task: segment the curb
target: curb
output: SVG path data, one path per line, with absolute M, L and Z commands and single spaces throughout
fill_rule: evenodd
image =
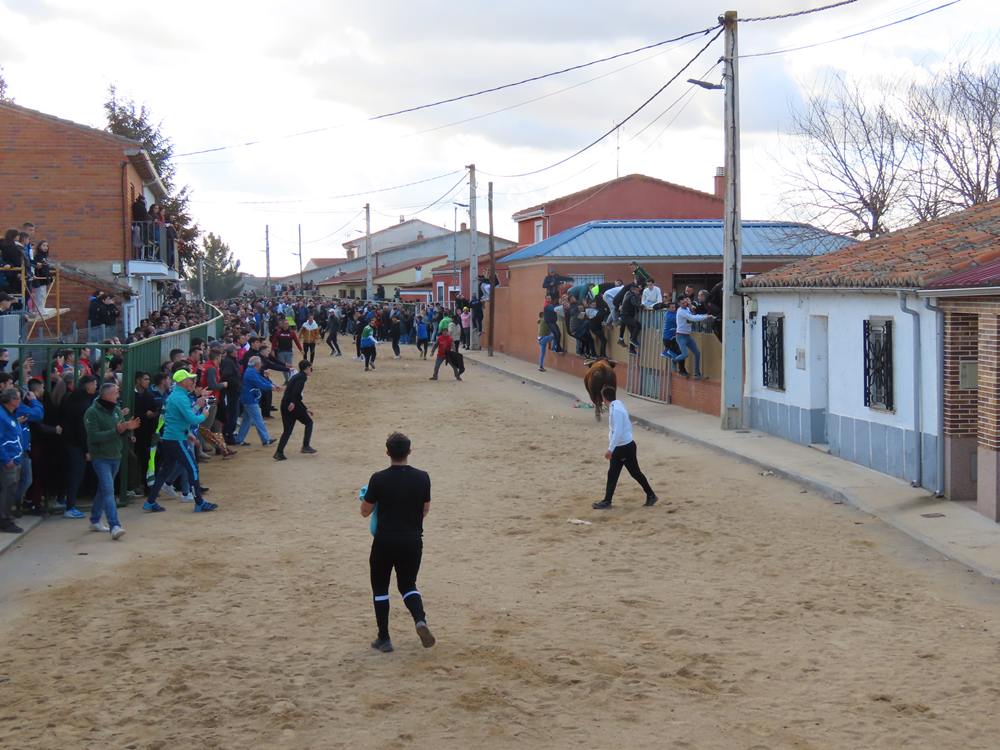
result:
M 23 517 L 19 520 L 23 522 L 24 533 L 13 535 L 3 535 L 7 537 L 0 544 L 0 555 L 2 555 L 10 549 L 16 546 L 18 542 L 24 539 L 31 531 L 40 526 L 44 519 L 41 517 L 31 516 L 29 517 Z M 32 521 L 24 521 L 25 518 L 30 518 Z
M 716 453 L 771 472 L 778 477 L 798 484 L 829 500 L 848 505 L 879 520 L 910 538 L 942 555 L 947 559 L 962 565 L 994 583 L 1000 583 L 1000 572 L 984 567 L 978 562 L 967 557 L 963 552 L 944 546 L 937 540 L 929 537 L 917 530 L 869 510 L 857 496 L 828 484 L 792 471 L 788 471 L 714 443 L 654 422 L 646 418 L 632 416 L 633 423 L 655 432 L 677 438 L 712 451 Z M 471 362 L 503 375 L 522 381 L 564 397 L 580 399 L 571 392 L 560 387 L 540 382 L 531 377 L 517 374 L 495 365 L 472 358 L 467 359 Z

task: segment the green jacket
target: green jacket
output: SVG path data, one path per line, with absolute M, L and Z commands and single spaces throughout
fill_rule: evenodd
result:
M 120 460 L 122 455 L 122 438 L 115 426 L 123 420 L 121 411 L 117 404 L 112 405 L 98 397 L 86 411 L 84 417 L 84 424 L 87 436 L 88 450 L 92 458 L 96 458 Z

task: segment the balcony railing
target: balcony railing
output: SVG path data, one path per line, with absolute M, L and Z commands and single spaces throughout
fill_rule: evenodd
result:
M 171 269 L 177 270 L 176 237 L 174 231 L 170 225 L 149 221 L 133 221 L 131 225 L 131 232 L 132 260 L 159 262 L 164 264 Z

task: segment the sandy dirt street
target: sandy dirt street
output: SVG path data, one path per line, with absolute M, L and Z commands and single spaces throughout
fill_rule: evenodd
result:
M 85 530 L 85 522 L 49 520 L 0 560 L 0 747 L 6 748 L 611 748 L 996 748 L 1000 734 L 1000 593 L 992 585 L 882 526 L 880 522 L 745 465 L 639 429 L 639 458 L 662 501 L 643 509 L 641 491 L 625 474 L 612 512 L 591 510 L 604 487 L 606 426 L 566 399 L 470 364 L 465 381 L 427 382 L 430 367 L 408 348 L 397 362 L 380 346 L 377 372 L 365 374 L 354 360 L 322 358 L 305 394 L 317 417 L 316 456 L 301 456 L 294 440 L 286 463 L 276 464 L 257 441 L 230 462 L 210 461 L 204 473 L 220 512 L 200 516 L 171 499 L 166 513 L 145 517 L 134 505 L 124 513 L 127 535 L 119 544 Z M 393 655 L 370 650 L 375 632 L 367 565 L 371 536 L 358 513 L 357 488 L 385 464 L 384 438 L 394 428 L 412 436 L 412 463 L 432 473 L 433 492 L 420 585 L 438 646 L 423 650 L 396 590 L 392 590 Z

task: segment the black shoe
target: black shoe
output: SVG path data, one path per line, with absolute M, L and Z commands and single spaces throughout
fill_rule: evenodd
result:
M 14 521 L 6 521 L 0 522 L 0 532 L 18 534 L 23 533 L 23 529 L 15 524 Z
M 608 509 L 612 507 L 612 501 L 604 500 L 602 501 L 593 503 L 592 506 L 593 509 L 603 510 L 604 509 Z
M 276 452 L 273 456 L 274 460 L 282 461 L 287 460 L 287 457 L 281 452 Z
M 383 639 L 379 638 L 371 642 L 371 647 L 374 649 L 383 653 L 389 653 L 394 651 L 390 638 Z
M 263 444 L 265 448 L 266 447 L 278 441 L 276 440 L 278 439 L 272 438 Z
M 210 491 L 210 488 L 203 485 L 200 485 L 200 489 L 202 493 L 206 493 Z
M 319 451 L 309 446 L 306 446 L 302 448 L 300 452 L 304 454 L 315 454 Z
M 655 494 L 647 495 L 646 502 L 644 503 L 644 507 L 651 507 L 658 502 L 658 498 Z
M 436 640 L 425 621 L 421 620 L 415 623 L 416 631 L 424 648 L 429 648 L 435 645 Z

